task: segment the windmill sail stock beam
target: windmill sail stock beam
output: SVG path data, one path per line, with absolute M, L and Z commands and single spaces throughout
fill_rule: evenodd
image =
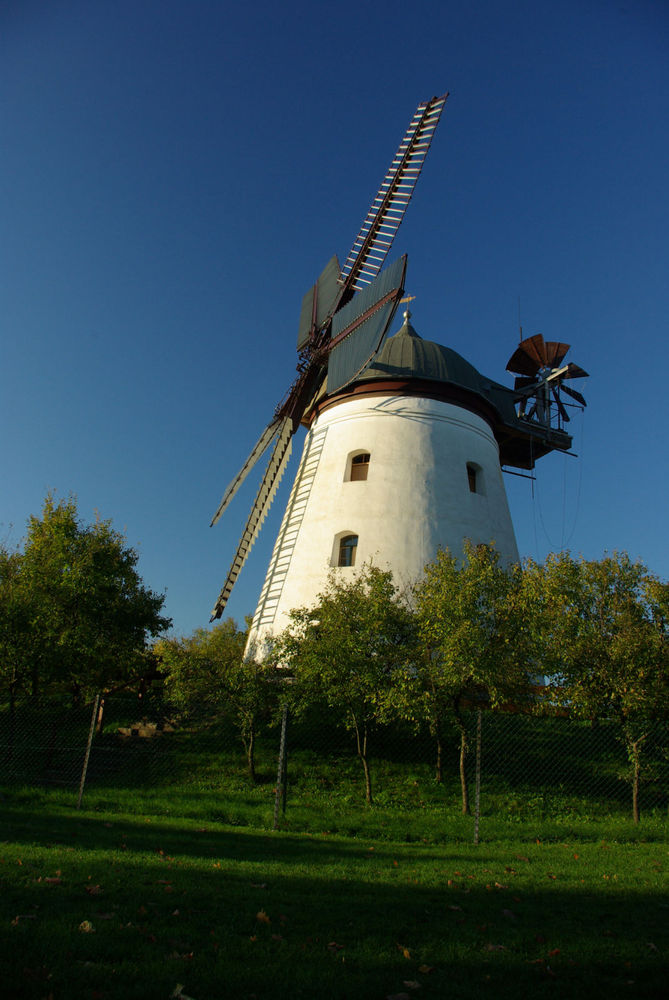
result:
M 290 418 L 286 417 L 281 422 L 275 444 L 269 462 L 224 584 L 212 611 L 210 621 L 220 618 L 224 609 L 233 587 L 262 526 L 290 457 L 292 446 L 292 427 Z
M 212 526 L 218 521 L 249 473 L 266 450 L 277 433 L 280 423 L 279 417 L 275 415 L 275 417 L 263 432 L 241 470 L 228 486 L 223 496 L 215 514 L 211 521 L 210 526 Z
M 359 290 L 371 281 L 380 270 L 404 215 L 419 176 L 448 94 L 419 104 L 405 135 L 341 270 L 345 288 Z

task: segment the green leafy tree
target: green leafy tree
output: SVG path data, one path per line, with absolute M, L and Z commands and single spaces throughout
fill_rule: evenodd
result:
M 43 688 L 68 691 L 76 698 L 126 682 L 143 672 L 148 641 L 169 627 L 172 621 L 161 614 L 165 598 L 144 586 L 137 570 L 138 555 L 108 521 L 99 519 L 92 525 L 81 524 L 75 498 L 58 501 L 48 494 L 40 517 L 30 516 L 19 569 L 21 592 L 28 597 L 29 611 L 25 634 L 31 648 L 22 682 L 36 698 Z
M 520 571 L 518 565 L 506 568 L 501 565 L 498 554 L 492 546 L 476 545 L 465 541 L 463 559 L 459 560 L 447 550 L 440 550 L 435 560 L 426 566 L 424 576 L 414 592 L 422 654 L 419 664 L 419 674 L 423 690 L 423 706 L 431 731 L 437 742 L 437 780 L 442 780 L 442 758 L 445 727 L 453 722 L 459 734 L 459 768 L 463 814 L 470 812 L 466 765 L 468 741 L 464 710 L 478 701 L 495 707 L 510 699 L 526 698 L 530 689 L 519 599 Z
M 640 787 L 643 774 L 643 749 L 657 721 L 669 718 L 669 657 L 668 652 L 669 586 L 653 576 L 642 562 L 632 561 L 626 553 L 615 553 L 600 560 L 575 559 L 568 552 L 549 556 L 544 565 L 527 564 L 524 580 L 534 611 L 536 652 L 551 683 L 546 697 L 567 708 L 572 716 L 593 720 L 615 719 L 619 722 L 630 765 L 633 821 L 640 821 Z
M 4 544 L 0 543 L 0 683 L 3 689 L 0 702 L 4 701 L 5 691 L 8 695 L 9 720 L 8 751 L 10 757 L 13 752 L 15 729 L 15 712 L 17 693 L 29 659 L 30 649 L 28 624 L 30 619 L 30 601 L 21 576 L 22 556 L 18 550 L 11 551 Z
M 294 678 L 294 700 L 297 712 L 314 703 L 325 704 L 339 714 L 345 727 L 355 734 L 357 752 L 364 774 L 366 801 L 371 804 L 373 799 L 369 757 L 370 734 L 374 727 L 405 716 L 407 700 L 413 685 L 414 631 L 412 614 L 393 583 L 392 574 L 368 564 L 350 581 L 335 570 L 331 573 L 326 586 L 313 607 L 292 610 L 290 625 L 277 639 L 273 655 L 282 666 L 289 668 Z
M 153 646 L 165 676 L 165 689 L 167 697 L 177 708 L 191 716 L 213 719 L 224 718 L 230 720 L 237 730 L 245 752 L 249 775 L 252 781 L 256 781 L 255 758 L 256 740 L 261 723 L 269 718 L 277 698 L 277 686 L 272 668 L 253 659 L 243 660 L 247 631 L 238 629 L 231 618 L 210 630 L 198 629 L 190 637 L 161 639 Z

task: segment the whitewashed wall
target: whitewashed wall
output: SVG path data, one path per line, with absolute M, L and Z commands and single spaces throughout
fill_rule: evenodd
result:
M 255 618 L 249 646 L 262 656 L 270 638 L 284 628 L 291 608 L 313 604 L 338 556 L 338 539 L 345 533 L 359 536 L 355 568 L 338 568 L 337 573 L 352 575 L 366 561 L 391 570 L 399 586 L 414 582 L 440 546 L 460 555 L 465 537 L 475 542 L 494 542 L 504 562 L 517 561 L 518 553 L 500 468 L 497 443 L 487 422 L 468 410 L 437 400 L 405 396 L 361 396 L 345 400 L 321 413 L 310 430 Z M 351 452 L 370 452 L 371 458 L 367 481 L 346 481 Z M 471 493 L 467 473 L 468 462 L 478 468 L 477 493 Z

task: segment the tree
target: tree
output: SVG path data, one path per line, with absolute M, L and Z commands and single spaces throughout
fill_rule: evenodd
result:
M 17 691 L 29 654 L 28 628 L 29 616 L 29 598 L 21 578 L 22 556 L 18 550 L 10 551 L 4 544 L 0 542 L 0 680 L 7 688 L 9 695 L 9 715 L 8 754 L 10 758 L 13 754 L 15 733 L 15 714 Z
M 630 764 L 633 821 L 640 821 L 639 793 L 643 772 L 643 748 L 656 722 L 669 716 L 669 672 L 668 637 L 669 585 L 658 580 L 641 561 L 632 561 L 626 553 L 615 553 L 600 560 L 574 559 L 568 552 L 549 556 L 544 566 L 527 564 L 524 585 L 532 595 L 535 619 L 540 625 L 535 634 L 536 649 L 551 683 L 548 694 L 552 701 L 567 708 L 572 716 L 593 720 L 615 719 L 619 724 Z
M 44 503 L 41 517 L 30 516 L 18 575 L 22 593 L 27 596 L 29 610 L 25 634 L 30 644 L 30 655 L 24 662 L 23 683 L 36 699 L 43 687 L 69 691 L 75 698 L 119 684 L 142 673 L 148 640 L 170 627 L 171 620 L 161 614 L 165 598 L 144 587 L 137 570 L 138 555 L 112 527 L 111 522 L 99 519 L 92 525 L 81 524 L 74 497 L 58 501 L 49 493 Z
M 207 715 L 211 718 L 224 717 L 230 719 L 236 728 L 244 748 L 250 779 L 256 782 L 255 759 L 255 743 L 261 721 L 269 716 L 277 695 L 272 671 L 267 665 L 243 658 L 247 635 L 247 631 L 239 629 L 231 618 L 210 630 L 198 629 L 190 637 L 161 639 L 155 644 L 154 649 L 165 675 L 165 688 L 167 696 L 176 707 L 189 714 Z
M 467 705 L 483 700 L 493 707 L 511 698 L 526 697 L 529 684 L 518 602 L 520 569 L 517 565 L 504 569 L 493 546 L 475 545 L 466 540 L 464 547 L 464 557 L 461 562 L 447 550 L 440 550 L 435 560 L 425 567 L 425 573 L 415 592 L 416 609 L 422 652 L 419 669 L 423 690 L 423 705 L 431 731 L 437 742 L 437 781 L 442 779 L 442 751 L 444 726 L 448 719 L 453 720 L 459 733 L 459 767 L 463 814 L 470 813 L 466 763 L 468 740 L 463 711 Z
M 324 703 L 340 715 L 344 726 L 355 734 L 356 748 L 364 774 L 366 802 L 372 804 L 373 798 L 368 752 L 370 734 L 374 726 L 383 724 L 403 716 L 408 691 L 412 685 L 411 663 L 414 657 L 414 637 L 413 616 L 393 582 L 391 573 L 366 563 L 352 580 L 347 579 L 335 570 L 330 574 L 324 591 L 320 593 L 314 607 L 292 610 L 290 625 L 277 639 L 273 654 L 283 667 L 289 668 L 294 678 L 295 705 L 298 711 L 314 703 Z

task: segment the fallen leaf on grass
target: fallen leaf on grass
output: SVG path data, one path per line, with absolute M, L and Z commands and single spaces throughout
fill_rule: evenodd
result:
M 404 986 L 411 990 L 417 990 L 421 988 L 421 983 L 417 981 L 413 980 L 404 980 L 403 983 Z
M 329 950 L 335 952 L 344 949 L 345 946 L 336 942 L 337 941 L 331 941 L 327 946 Z
M 58 885 L 62 884 L 62 879 L 57 876 L 55 877 L 45 877 L 44 880 L 45 883 L 53 885 Z
M 449 905 L 448 909 L 452 911 L 458 911 L 462 912 L 462 908 L 458 905 Z
M 85 891 L 90 895 L 94 896 L 103 894 L 104 891 L 100 885 L 94 885 L 90 886 L 86 886 Z
M 257 912 L 256 916 L 256 920 L 262 923 L 270 924 L 271 920 L 268 916 L 264 910 L 262 910 Z
M 656 945 L 652 942 L 647 942 L 647 946 L 650 950 L 654 952 L 658 952 L 659 950 Z
M 411 954 L 409 949 L 397 942 L 397 948 L 402 952 L 404 957 L 407 959 L 411 959 Z
M 424 974 L 428 974 L 434 971 L 434 967 L 426 964 L 422 964 L 418 969 L 419 973 Z
M 560 949 L 556 948 L 554 948 L 548 952 L 548 956 L 550 957 L 554 957 L 560 954 Z
M 521 855 L 515 855 L 515 858 L 518 860 L 529 863 L 529 857 Z
M 36 919 L 36 914 L 18 914 L 11 922 L 12 926 L 17 926 L 20 920 L 32 919 Z
M 87 920 L 83 920 L 80 924 L 78 928 L 80 932 L 85 933 L 94 933 L 95 929 L 92 923 Z

